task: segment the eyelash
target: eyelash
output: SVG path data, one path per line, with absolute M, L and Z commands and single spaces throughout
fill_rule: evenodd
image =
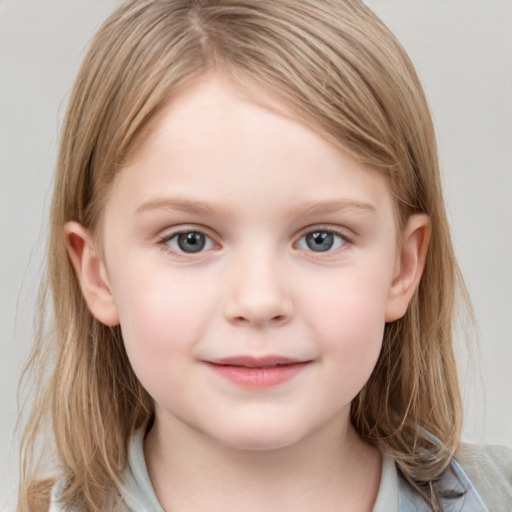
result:
M 315 255 L 319 255 L 323 254 L 327 255 L 335 252 L 346 245 L 352 243 L 351 239 L 344 233 L 334 229 L 330 228 L 315 227 L 314 229 L 310 229 L 302 234 L 298 240 L 294 245 L 298 247 L 302 240 L 306 240 L 307 245 L 307 237 L 317 234 L 325 234 L 326 236 L 335 237 L 339 239 L 338 245 L 334 248 L 330 247 L 325 250 L 315 251 L 309 247 L 303 247 L 301 248 Z M 324 240 L 326 237 L 323 237 Z
M 177 231 L 165 235 L 158 241 L 158 245 L 168 252 L 182 256 L 189 257 L 200 254 L 207 250 L 211 249 L 215 244 L 212 239 L 212 237 L 207 234 L 201 229 L 187 228 L 189 229 L 181 229 Z M 209 246 L 205 249 L 204 246 L 200 247 L 198 251 L 194 252 L 186 252 L 186 251 L 171 247 L 169 244 L 173 239 L 176 239 L 178 244 L 179 244 L 178 238 L 182 235 L 190 235 L 195 234 L 203 236 L 206 240 L 204 244 Z
M 211 249 L 216 245 L 212 238 L 200 228 L 196 229 L 192 227 L 187 229 L 182 229 L 162 236 L 158 242 L 158 245 L 168 252 L 185 257 L 194 257 L 194 255 L 200 255 L 206 251 Z M 321 226 L 309 228 L 301 234 L 297 240 L 293 245 L 297 248 L 304 250 L 314 255 L 331 254 L 339 249 L 341 249 L 345 246 L 353 243 L 352 238 L 346 235 L 346 233 L 330 228 L 325 228 Z M 302 240 L 306 240 L 306 236 L 316 234 L 325 234 L 329 236 L 337 237 L 340 241 L 335 249 L 329 248 L 325 250 L 315 251 L 310 248 L 304 247 L 298 247 Z M 205 237 L 206 249 L 203 245 L 195 252 L 187 252 L 178 248 L 173 248 L 168 243 L 174 239 L 178 240 L 181 235 L 190 235 L 195 234 Z

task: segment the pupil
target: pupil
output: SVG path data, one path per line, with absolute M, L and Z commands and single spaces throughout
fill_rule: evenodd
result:
M 205 237 L 201 233 L 191 232 L 179 235 L 178 240 L 178 244 L 181 250 L 188 253 L 195 253 L 200 251 L 204 248 L 205 244 Z
M 308 247 L 312 250 L 318 252 L 322 252 L 327 251 L 332 248 L 334 240 L 332 234 L 327 232 L 315 232 L 307 235 L 306 240 Z

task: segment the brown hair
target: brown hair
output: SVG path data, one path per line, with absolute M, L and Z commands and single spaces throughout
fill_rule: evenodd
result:
M 180 89 L 209 70 L 225 74 L 236 84 L 253 83 L 269 88 L 291 107 L 296 116 L 332 143 L 386 175 L 396 200 L 398 223 L 403 226 L 410 215 L 421 211 L 431 217 L 432 233 L 424 274 L 406 316 L 386 326 L 382 351 L 371 378 L 352 403 L 352 421 L 360 436 L 394 459 L 403 475 L 421 492 L 434 510 L 439 508 L 432 484 L 446 470 L 459 442 L 461 426 L 461 403 L 452 343 L 452 323 L 457 288 L 464 291 L 452 247 L 440 183 L 435 136 L 428 106 L 412 63 L 392 34 L 362 2 L 355 0 L 131 0 L 120 7 L 103 25 L 93 40 L 74 85 L 63 129 L 51 212 L 47 278 L 42 294 L 43 303 L 38 338 L 24 375 L 34 377 L 37 396 L 23 439 L 20 511 L 31 511 L 30 496 L 43 477 L 38 462 L 44 456 L 56 459 L 66 481 L 63 503 L 93 511 L 105 510 L 119 496 L 131 433 L 153 415 L 153 402 L 138 381 L 128 362 L 119 329 L 102 325 L 93 318 L 84 303 L 62 237 L 64 223 L 74 219 L 93 231 L 98 228 L 106 193 L 129 152 L 149 122 Z M 39 440 L 49 427 L 53 433 L 55 452 Z M 46 313 L 50 301 L 54 314 L 49 326 Z

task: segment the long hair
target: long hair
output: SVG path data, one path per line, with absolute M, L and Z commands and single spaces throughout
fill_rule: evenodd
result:
M 251 84 L 268 88 L 286 103 L 301 121 L 361 162 L 385 174 L 396 203 L 397 225 L 402 228 L 410 215 L 424 211 L 431 219 L 432 233 L 424 274 L 405 316 L 385 327 L 382 351 L 373 374 L 351 405 L 351 421 L 362 438 L 393 458 L 406 479 L 421 492 L 434 510 L 438 507 L 433 484 L 447 468 L 460 439 L 462 409 L 452 343 L 453 317 L 457 290 L 465 291 L 454 256 L 441 188 L 435 134 L 426 99 L 412 64 L 394 36 L 362 2 L 353 0 L 131 0 L 117 9 L 96 34 L 76 79 L 64 123 L 55 179 L 47 257 L 48 263 L 36 343 L 24 374 L 26 381 L 32 378 L 37 393 L 24 435 L 21 450 L 22 469 L 19 511 L 37 510 L 33 496 L 45 498 L 44 461 L 54 461 L 66 482 L 63 503 L 90 511 L 103 511 L 119 499 L 131 433 L 153 417 L 153 401 L 135 377 L 124 350 L 120 329 L 103 326 L 92 317 L 81 294 L 63 242 L 63 225 L 73 219 L 95 232 L 100 228 L 102 209 L 110 185 L 153 118 L 179 90 L 208 71 L 222 73 L 241 88 Z M 44 441 L 49 431 L 53 442 Z

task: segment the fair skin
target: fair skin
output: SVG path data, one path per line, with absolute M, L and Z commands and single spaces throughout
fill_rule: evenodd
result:
M 428 244 L 429 224 L 426 215 L 411 216 L 399 246 L 392 199 L 385 177 L 363 166 L 296 120 L 279 101 L 268 95 L 272 110 L 250 102 L 223 78 L 212 75 L 185 89 L 166 107 L 118 176 L 106 201 L 98 252 L 98 240 L 82 226 L 72 221 L 65 226 L 66 241 L 88 306 L 97 319 L 108 325 L 120 324 L 128 356 L 139 380 L 155 401 L 155 422 L 145 440 L 145 452 L 149 473 L 158 498 L 165 510 L 210 511 L 371 511 L 377 494 L 381 463 L 379 452 L 359 438 L 349 421 L 350 403 L 371 375 L 379 354 L 385 324 L 402 316 L 419 282 Z

